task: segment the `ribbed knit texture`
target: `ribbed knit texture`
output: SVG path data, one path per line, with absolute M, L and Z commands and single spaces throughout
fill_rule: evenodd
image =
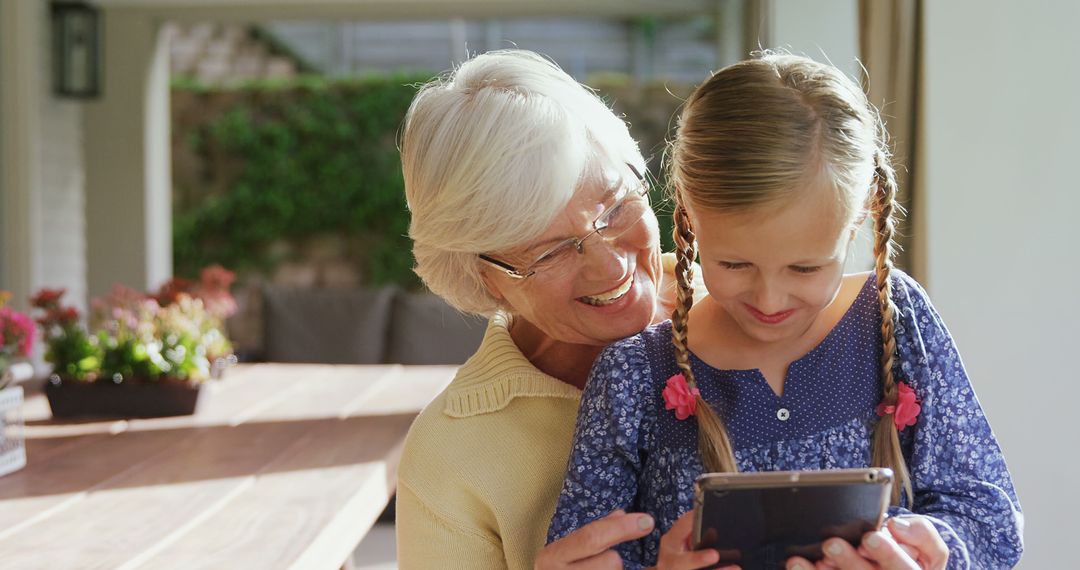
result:
M 541 372 L 526 359 L 509 334 L 510 316 L 498 313 L 490 322 L 479 350 L 460 368 L 452 383 L 416 419 L 407 438 L 398 476 L 396 521 L 398 560 L 400 570 L 457 569 L 532 569 L 535 556 L 544 545 L 547 531 L 565 475 L 581 393 L 578 389 Z M 675 255 L 662 255 L 666 298 L 673 299 Z M 695 297 L 698 301 L 706 293 L 698 270 L 695 276 Z
M 409 432 L 400 468 L 397 501 L 397 538 L 399 567 L 403 570 L 450 569 L 532 569 L 535 555 L 543 547 L 546 532 L 563 479 L 581 391 L 539 371 L 523 356 L 508 333 L 509 317 L 500 314 L 492 319 L 478 352 L 464 364 L 450 386 L 421 413 Z

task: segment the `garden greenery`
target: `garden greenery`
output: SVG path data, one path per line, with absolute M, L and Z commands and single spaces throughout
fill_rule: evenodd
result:
M 307 76 L 286 80 L 264 80 L 233 88 L 212 88 L 182 77 L 173 82 L 174 102 L 183 97 L 197 114 L 196 120 L 174 120 L 174 136 L 197 157 L 204 170 L 196 177 L 177 182 L 173 224 L 175 274 L 193 278 L 201 267 L 217 263 L 242 273 L 253 271 L 269 274 L 297 248 L 280 246 L 332 234 L 345 237 L 350 260 L 359 265 L 366 285 L 394 284 L 409 289 L 421 286 L 414 273 L 397 138 L 406 111 L 419 86 L 431 78 L 431 74 L 417 73 L 345 79 L 332 79 Z M 641 120 L 631 126 L 647 155 L 658 160 L 668 125 L 661 122 L 642 129 Z M 661 223 L 663 249 L 671 251 L 670 208 L 663 198 L 663 180 L 654 184 L 653 203 Z M 610 79 L 598 81 L 601 91 L 624 92 L 628 87 Z M 632 111 L 647 117 L 644 108 L 617 110 Z M 674 107 L 678 100 L 672 97 L 663 104 Z
M 408 218 L 396 137 L 406 111 L 419 85 L 430 78 L 429 73 L 332 80 L 308 77 L 286 81 L 252 83 L 227 92 L 227 105 L 220 105 L 222 94 L 188 80 L 173 82 L 174 95 L 181 92 L 203 101 L 219 97 L 204 123 L 182 127 L 176 134 L 208 166 L 203 178 L 226 179 L 220 188 L 187 203 L 178 199 L 174 212 L 174 257 L 176 275 L 194 276 L 199 268 L 215 263 L 241 271 L 270 271 L 283 258 L 275 243 L 303 243 L 305 239 L 330 234 L 343 236 L 367 283 L 416 286 L 408 232 Z M 200 190 L 177 189 L 179 194 L 199 195 Z

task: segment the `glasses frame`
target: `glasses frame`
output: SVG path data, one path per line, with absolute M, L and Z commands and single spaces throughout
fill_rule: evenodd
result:
M 523 280 L 535 274 L 537 270 L 533 268 L 539 264 L 548 256 L 568 243 L 572 244 L 575 250 L 580 254 L 584 254 L 584 242 L 592 236 L 601 232 L 608 227 L 606 223 L 601 226 L 601 220 L 626 200 L 632 198 L 632 192 L 601 212 L 591 223 L 593 229 L 579 238 L 571 238 L 557 244 L 540 255 L 530 264 L 521 269 L 485 254 L 478 254 L 479 259 L 499 269 L 513 279 Z M 631 163 L 625 163 L 641 184 L 641 190 L 635 193 L 647 199 L 650 193 L 650 187 L 646 178 Z

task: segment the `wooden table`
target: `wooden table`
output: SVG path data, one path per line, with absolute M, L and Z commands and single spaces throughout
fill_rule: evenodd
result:
M 25 407 L 28 466 L 22 470 L 0 478 L 0 569 L 145 568 L 270 568 L 327 569 L 341 567 L 386 505 L 393 491 L 403 439 L 414 416 L 451 380 L 455 366 L 350 366 L 259 364 L 233 367 L 222 381 L 208 385 L 195 416 L 136 420 L 69 422 L 52 422 L 43 393 L 29 395 Z

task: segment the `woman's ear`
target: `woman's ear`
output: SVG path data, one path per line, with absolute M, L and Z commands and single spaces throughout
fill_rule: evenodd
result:
M 479 272 L 485 288 L 488 293 L 498 301 L 500 305 L 505 303 L 505 298 L 499 286 L 499 280 L 493 275 L 491 270 L 486 267 L 481 267 Z

